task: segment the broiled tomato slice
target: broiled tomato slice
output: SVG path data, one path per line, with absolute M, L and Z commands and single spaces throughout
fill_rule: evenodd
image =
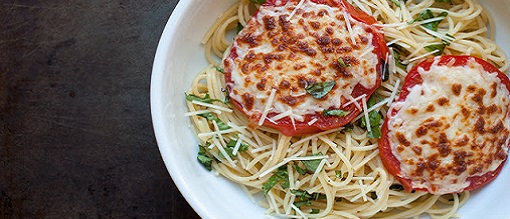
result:
M 423 61 L 411 70 L 405 78 L 400 96 L 391 106 L 381 130 L 383 136 L 379 143 L 380 157 L 387 171 L 398 179 L 406 191 L 421 190 L 436 194 L 454 193 L 479 188 L 492 180 L 499 174 L 508 155 L 510 128 L 510 81 L 507 76 L 491 64 L 481 59 L 470 56 L 440 56 Z
M 249 117 L 252 126 L 262 125 L 276 129 L 288 136 L 303 135 L 340 127 L 348 123 L 361 112 L 360 104 L 364 96 L 367 100 L 381 82 L 381 76 L 388 51 L 382 31 L 373 25 L 377 21 L 373 17 L 355 8 L 346 1 L 320 0 L 306 0 L 302 2 L 295 0 L 269 0 L 262 5 L 236 37 L 228 54 L 224 60 L 225 80 L 233 105 Z

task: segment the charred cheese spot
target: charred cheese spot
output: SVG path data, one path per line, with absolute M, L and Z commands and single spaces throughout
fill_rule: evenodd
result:
M 422 148 L 417 146 L 413 146 L 412 149 L 415 153 L 417 155 L 421 155 L 422 153 Z
M 415 115 L 416 114 L 420 111 L 416 108 L 410 108 L 409 110 L 408 108 L 408 113 L 411 114 Z
M 428 105 L 426 109 L 426 112 L 434 112 L 435 111 L 435 107 L 432 103 L 431 105 Z
M 243 105 L 248 109 L 252 109 L 253 107 L 254 102 L 254 98 L 253 95 L 249 94 L 250 93 L 246 93 L 242 95 L 243 101 Z
M 296 105 L 297 101 L 297 98 L 289 95 L 290 96 L 285 96 L 281 98 L 281 101 L 290 106 L 292 106 Z
M 416 136 L 420 137 L 426 135 L 428 131 L 428 129 L 424 126 L 420 126 L 416 131 Z
M 486 108 L 486 113 L 489 115 L 496 113 L 501 113 L 502 109 L 496 105 L 494 104 L 492 104 Z
M 449 99 L 445 97 L 442 97 L 438 99 L 437 102 L 439 105 L 440 106 L 444 106 L 449 104 Z
M 452 91 L 455 96 L 459 96 L 461 94 L 462 86 L 461 84 L 455 83 L 453 84 L 452 85 Z
M 266 78 L 262 78 L 260 82 L 258 83 L 257 83 L 256 87 L 257 85 L 257 89 L 262 91 L 266 89 L 265 88 L 267 80 Z
M 467 145 L 469 143 L 470 139 L 467 135 L 463 134 L 465 135 L 461 135 L 463 136 L 459 138 L 454 142 L 454 145 L 458 147 L 462 147 Z
M 403 133 L 396 133 L 396 136 L 399 143 L 405 146 L 410 146 L 411 144 L 407 139 Z
M 269 31 L 274 30 L 276 27 L 276 21 L 275 17 L 269 16 L 264 16 L 263 19 L 265 29 Z
M 291 85 L 291 83 L 289 81 L 285 80 L 281 81 L 281 82 L 278 87 L 280 87 L 278 88 L 282 90 L 289 89 Z
M 266 107 L 265 104 L 269 97 L 270 89 L 277 89 L 272 105 L 269 109 L 268 115 L 276 115 L 286 112 L 291 106 L 293 115 L 303 118 L 307 115 L 322 113 L 326 109 L 342 109 L 342 100 L 354 98 L 360 95 L 353 96 L 354 88 L 360 86 L 369 90 L 373 89 L 378 83 L 379 76 L 376 70 L 380 61 L 374 46 L 378 42 L 374 36 L 375 32 L 381 30 L 354 19 L 349 19 L 352 31 L 347 30 L 346 22 L 343 15 L 347 11 L 342 7 L 336 7 L 312 1 L 305 1 L 289 20 L 289 15 L 300 1 L 292 0 L 280 5 L 263 4 L 234 39 L 229 53 L 223 61 L 226 75 L 230 76 L 227 85 L 231 99 L 240 103 L 243 111 L 251 118 L 260 118 Z M 326 82 L 335 81 L 336 85 L 324 98 L 316 99 L 307 93 L 305 88 L 315 83 Z M 351 33 L 355 36 L 356 44 L 350 43 Z M 346 66 L 342 66 L 338 61 L 339 57 L 343 60 Z
M 490 96 L 491 98 L 495 98 L 497 94 L 497 83 L 493 83 L 491 86 L 491 96 Z
M 508 145 L 510 141 L 510 102 L 508 98 L 510 93 L 505 86 L 498 86 L 501 82 L 496 73 L 484 71 L 473 58 L 465 66 L 452 66 L 440 65 L 437 58 L 427 70 L 422 68 L 416 69 L 424 82 L 410 88 L 409 93 L 404 100 L 395 102 L 391 106 L 399 111 L 388 114 L 388 140 L 394 156 L 400 161 L 401 176 L 411 180 L 413 188 L 425 189 L 434 194 L 441 194 L 458 192 L 469 186 L 469 177 L 476 176 L 481 176 L 497 169 L 508 156 Z

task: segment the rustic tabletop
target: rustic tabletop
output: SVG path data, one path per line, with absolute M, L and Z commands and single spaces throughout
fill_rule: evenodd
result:
M 181 195 L 173 183 L 161 159 L 153 132 L 150 111 L 149 95 L 152 64 L 159 38 L 168 19 L 178 0 L 79 0 L 73 1 L 3 0 L 0 6 L 0 218 L 199 218 Z

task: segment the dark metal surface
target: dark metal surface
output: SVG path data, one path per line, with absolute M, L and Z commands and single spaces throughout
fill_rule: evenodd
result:
M 40 0 L 2 0 L 0 4 L 0 218 L 199 218 L 183 198 L 173 183 L 161 159 L 153 132 L 150 112 L 149 93 L 152 64 L 159 38 L 168 19 L 178 0 L 78 0 L 72 1 Z

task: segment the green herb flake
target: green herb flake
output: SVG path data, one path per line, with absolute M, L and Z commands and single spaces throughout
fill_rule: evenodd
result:
M 427 9 L 420 13 L 420 14 L 417 18 L 407 23 L 409 24 L 416 23 L 414 22 L 422 21 L 434 18 L 436 18 L 430 9 Z M 439 24 L 445 19 L 440 19 L 442 20 L 439 20 L 431 22 L 423 23 L 422 26 L 428 29 L 429 29 L 437 32 Z M 448 14 L 449 13 L 445 11 L 436 16 L 437 17 L 446 17 Z
M 400 7 L 400 4 L 398 0 L 392 0 L 390 1 L 396 5 L 394 6 Z
M 335 170 L 335 175 L 337 179 L 342 179 L 343 177 L 342 176 L 342 172 L 339 170 Z
M 237 142 L 237 140 L 230 140 L 227 144 L 225 148 L 224 147 L 225 152 L 230 156 L 228 157 L 235 157 L 235 155 L 233 153 L 235 146 Z M 248 150 L 249 147 L 250 146 L 243 141 L 242 141 L 238 150 L 238 152 L 244 152 Z M 224 153 L 218 153 L 218 157 L 223 158 L 225 158 L 223 154 Z
M 240 152 L 244 152 L 248 150 L 249 146 L 248 144 L 243 141 L 241 141 L 238 151 Z M 238 140 L 232 140 L 228 142 L 226 146 L 228 147 L 226 148 L 234 148 L 237 143 Z
M 224 69 L 218 66 L 214 68 L 217 70 L 215 71 L 217 71 L 224 74 L 225 73 Z
M 335 81 L 331 81 L 329 82 L 322 82 L 313 84 L 305 88 L 306 91 L 315 98 L 318 99 L 319 99 L 325 96 L 331 91 L 333 87 L 336 83 Z
M 399 45 L 395 44 L 390 46 L 393 48 L 393 56 L 395 61 L 395 65 L 400 68 L 404 70 L 408 69 L 407 68 L 407 65 L 403 63 L 402 59 L 402 55 L 401 55 L 404 48 Z
M 197 101 L 205 103 L 222 102 L 223 104 L 223 101 L 218 99 L 212 99 L 208 93 L 207 93 L 203 96 L 205 97 L 200 97 L 196 95 L 192 94 L 185 94 L 186 96 L 186 100 L 191 101 Z
M 341 131 L 342 133 L 346 133 L 352 131 L 354 129 L 354 125 L 352 123 L 348 123 L 350 124 L 345 125 Z
M 449 41 L 443 40 L 442 39 L 442 43 L 432 44 L 424 47 L 424 49 L 430 52 L 437 51 L 433 54 L 437 56 L 438 56 L 443 54 L 446 47 L 447 45 L 448 47 L 451 43 Z M 446 36 L 454 39 L 454 37 L 452 35 L 448 34 L 446 34 Z
M 310 194 L 312 195 L 312 200 L 322 200 L 327 198 L 327 196 L 325 194 L 321 193 L 314 193 Z
M 435 0 L 435 2 L 441 3 L 445 3 L 452 4 L 452 0 Z
M 368 113 L 371 131 L 367 133 L 367 137 L 370 138 L 374 138 L 376 139 L 381 138 L 381 133 L 380 128 L 381 122 L 383 118 L 380 112 L 376 111 L 372 111 Z M 376 104 L 379 100 L 379 97 L 376 95 L 372 95 L 369 99 L 367 103 L 367 107 L 369 108 Z M 364 116 L 355 123 L 361 128 L 367 130 L 367 124 L 368 124 Z
M 203 117 L 212 122 L 216 122 L 217 127 L 218 125 L 219 130 L 226 130 L 231 128 L 231 127 L 227 125 L 222 121 L 211 113 L 210 112 L 208 113 L 199 114 L 199 116 Z
M 250 0 L 250 2 L 257 4 L 262 4 L 266 2 L 266 0 Z
M 303 206 L 311 206 L 311 202 L 310 200 L 306 200 L 304 201 L 298 201 L 293 203 L 297 208 L 301 208 Z
M 240 22 L 237 22 L 236 33 L 239 33 L 244 27 Z
M 286 165 L 277 169 L 274 173 L 263 185 L 262 190 L 263 190 L 265 195 L 267 195 L 270 190 L 276 185 L 281 182 L 281 185 L 282 189 L 287 189 L 290 185 L 289 179 L 288 176 L 287 167 Z
M 312 160 L 303 160 L 301 161 L 304 165 L 305 166 L 307 171 L 311 173 L 315 173 L 316 172 L 319 165 L 322 159 L 314 159 Z M 319 153 L 310 156 L 321 156 L 323 155 L 320 151 Z
M 342 117 L 346 116 L 351 112 L 343 110 L 338 110 L 338 109 L 336 110 L 324 110 L 323 113 L 324 116 L 333 116 Z
M 297 199 L 298 200 L 294 202 L 294 205 L 299 208 L 302 206 L 311 206 L 311 201 L 323 200 L 327 198 L 325 194 L 319 193 L 309 193 L 305 190 L 301 190 L 291 189 L 290 192 L 296 196 Z
M 432 44 L 424 47 L 424 49 L 430 52 L 437 51 L 433 53 L 435 54 L 433 55 L 437 56 L 442 55 L 446 47 L 446 44 L 442 43 L 438 43 L 440 44 Z
M 310 214 L 316 214 L 320 213 L 320 209 L 311 209 Z
M 294 167 L 299 174 L 304 175 L 306 174 L 306 171 L 297 164 L 295 162 Z
M 340 66 L 345 67 L 349 67 L 352 65 L 350 64 L 345 62 L 343 58 L 338 58 L 337 61 L 339 65 L 340 63 Z
M 206 147 L 202 146 L 199 145 L 199 151 L 197 157 L 198 160 L 202 165 L 204 167 L 209 171 L 213 170 L 212 169 L 212 163 L 213 159 L 206 154 Z
M 310 195 L 307 191 L 303 190 L 298 190 L 292 189 L 289 191 L 297 197 L 297 198 L 302 199 L 308 199 L 312 198 L 311 193 Z

